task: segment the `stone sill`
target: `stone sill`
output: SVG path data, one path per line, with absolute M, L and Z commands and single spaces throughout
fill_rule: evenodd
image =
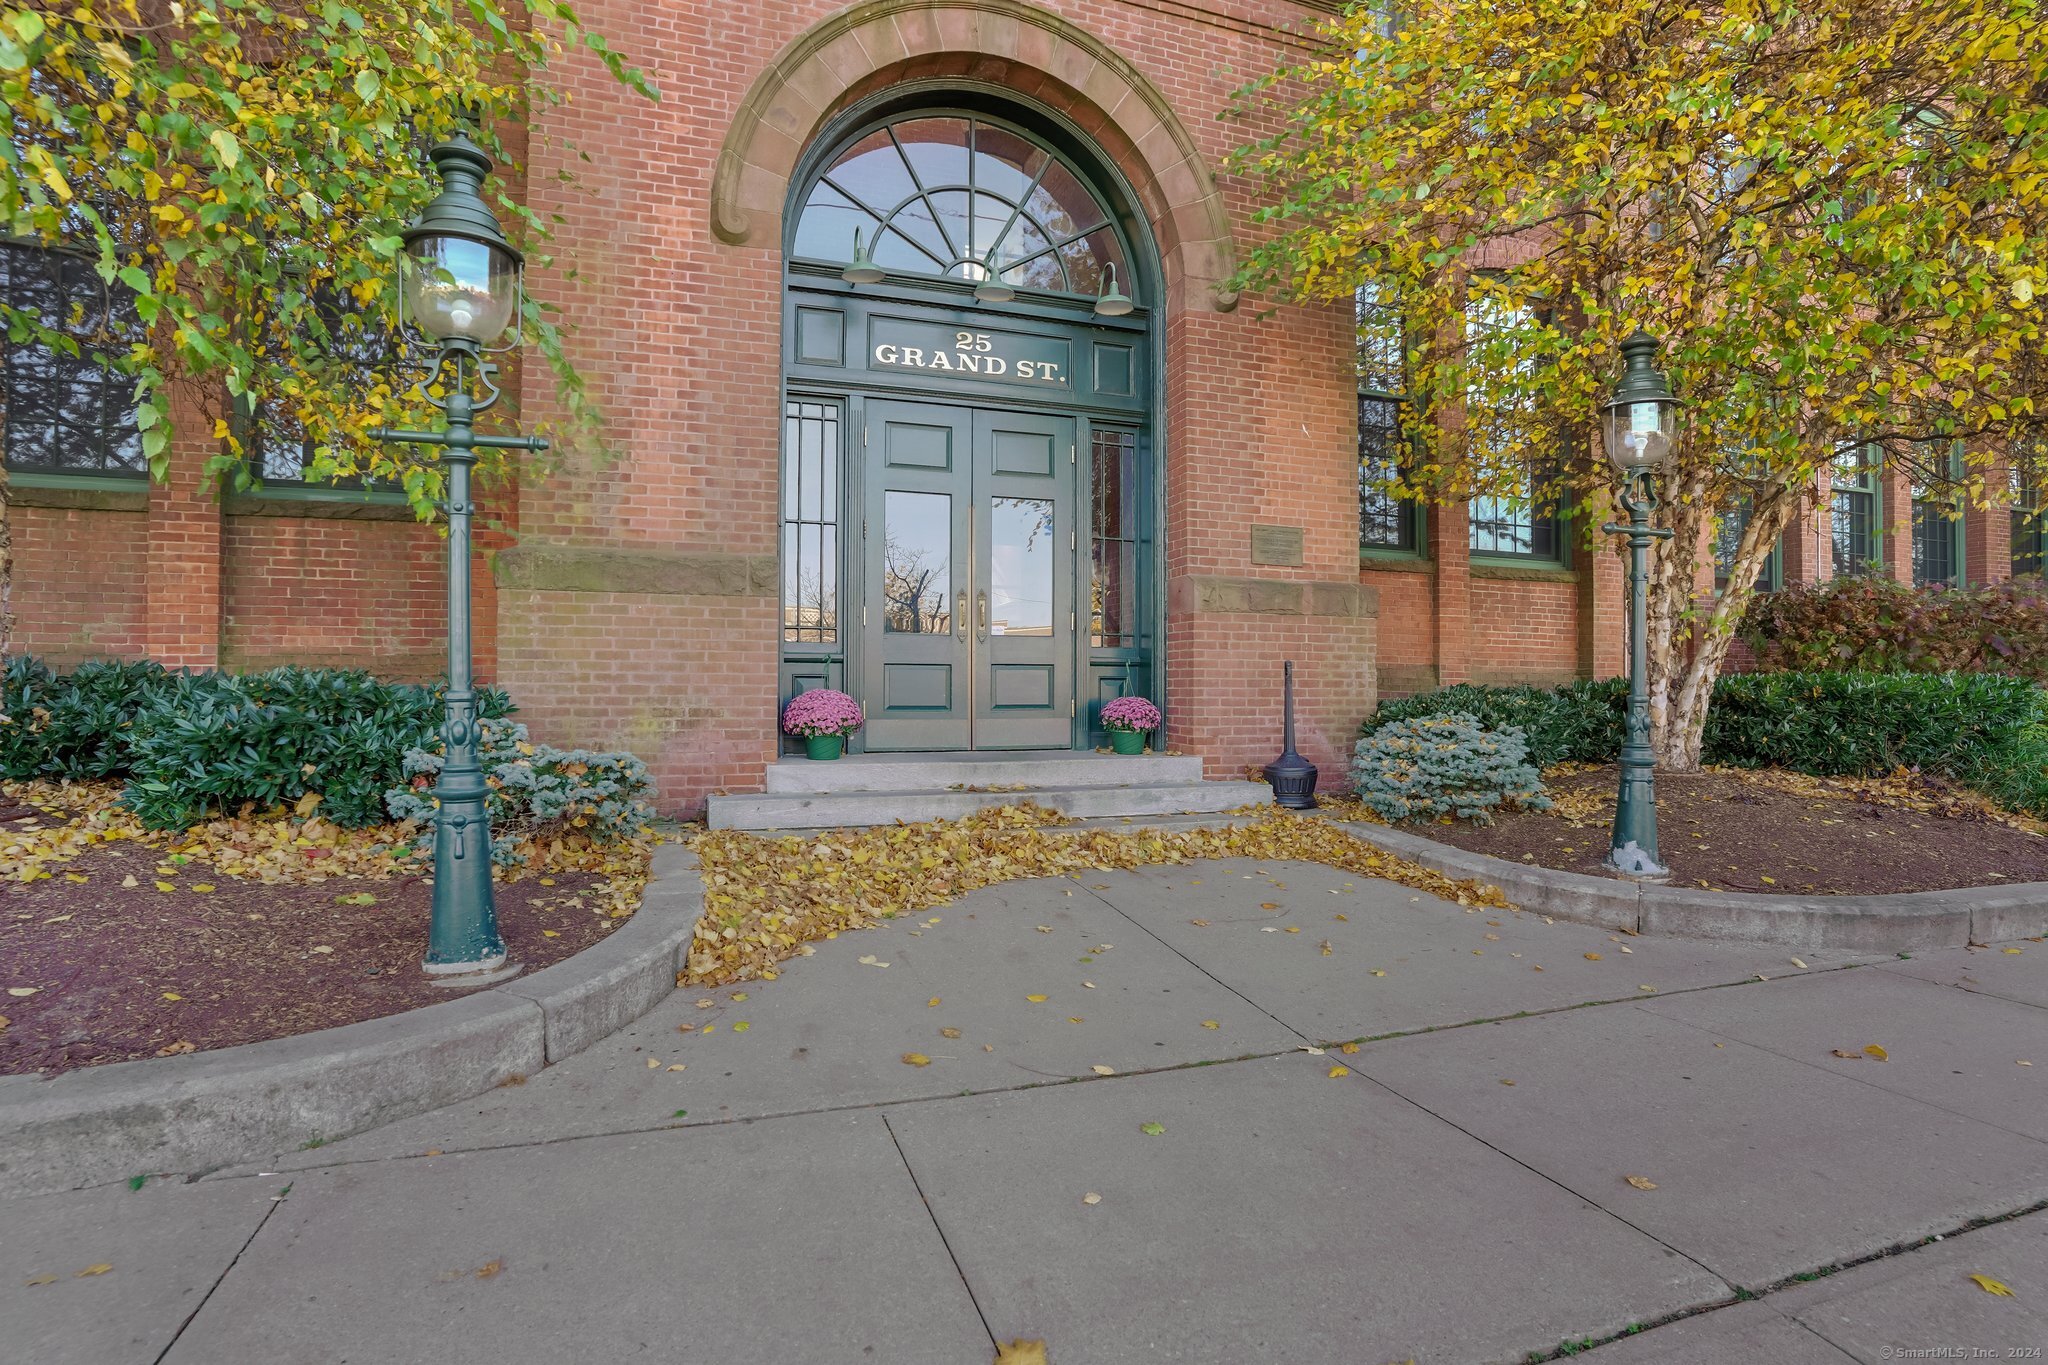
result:
M 232 516 L 389 521 L 417 521 L 409 504 L 389 494 L 377 495 L 339 491 L 319 494 L 263 492 L 229 493 L 222 500 L 222 512 Z
M 1469 576 L 1473 578 L 1500 580 L 1569 583 L 1576 583 L 1581 578 L 1578 570 L 1558 565 L 1475 560 L 1470 562 Z
M 1436 562 L 1421 556 L 1396 552 L 1377 553 L 1362 551 L 1360 555 L 1360 572 L 1385 572 L 1428 575 L 1434 575 L 1437 571 Z

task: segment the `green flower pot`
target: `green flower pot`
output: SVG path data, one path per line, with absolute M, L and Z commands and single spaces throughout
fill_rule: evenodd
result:
M 1108 731 L 1113 752 L 1122 755 L 1139 755 L 1145 751 L 1146 739 L 1146 732 L 1118 729 Z
M 807 758 L 814 760 L 837 760 L 842 756 L 844 736 L 839 734 L 805 736 L 805 750 Z

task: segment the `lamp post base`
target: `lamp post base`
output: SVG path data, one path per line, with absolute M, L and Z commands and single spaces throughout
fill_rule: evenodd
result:
M 1640 882 L 1661 884 L 1669 880 L 1670 870 L 1638 845 L 1632 842 L 1610 849 L 1605 866 L 1623 876 Z
M 429 984 L 436 987 L 455 989 L 471 988 L 497 984 L 514 978 L 524 970 L 524 963 L 510 962 L 501 957 L 492 962 L 441 964 L 428 964 L 423 967 Z

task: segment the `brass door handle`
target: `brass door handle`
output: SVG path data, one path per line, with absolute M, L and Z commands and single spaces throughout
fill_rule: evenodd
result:
M 955 620 L 958 638 L 964 641 L 967 637 L 968 631 L 968 594 L 964 589 L 957 594 Z
M 989 628 L 989 607 L 987 593 L 983 591 L 977 593 L 978 613 L 978 638 L 984 641 L 988 638 Z

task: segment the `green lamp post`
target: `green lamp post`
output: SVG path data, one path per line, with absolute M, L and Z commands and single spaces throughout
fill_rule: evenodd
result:
M 1678 403 L 1665 376 L 1653 365 L 1659 343 L 1639 330 L 1621 344 L 1625 370 L 1611 397 L 1602 405 L 1604 442 L 1608 455 L 1622 478 L 1622 505 L 1631 517 L 1627 525 L 1606 524 L 1605 534 L 1627 534 L 1630 553 L 1630 691 L 1620 763 L 1621 777 L 1608 866 L 1630 878 L 1661 882 L 1670 874 L 1659 858 L 1656 823 L 1655 764 L 1647 684 L 1648 663 L 1647 640 L 1648 550 L 1656 541 L 1672 537 L 1672 530 L 1653 528 L 1650 518 L 1657 505 L 1654 477 L 1671 456 L 1675 441 Z
M 523 256 L 505 237 L 481 190 L 493 162 L 469 137 L 458 134 L 431 149 L 430 156 L 443 184 L 440 193 L 402 234 L 400 336 L 408 352 L 424 352 L 420 392 L 446 415 L 443 431 L 427 432 L 379 428 L 371 435 L 388 442 L 439 446 L 447 468 L 448 572 L 447 593 L 448 683 L 443 731 L 444 761 L 434 792 L 437 802 L 430 942 L 423 969 L 442 985 L 479 984 L 515 973 L 496 922 L 486 781 L 479 760 L 479 727 L 471 657 L 471 472 L 478 449 L 546 450 L 547 442 L 538 438 L 476 434 L 475 417 L 497 403 L 496 366 L 485 358 L 517 344 L 517 329 L 506 346 L 492 347 L 521 312 Z

